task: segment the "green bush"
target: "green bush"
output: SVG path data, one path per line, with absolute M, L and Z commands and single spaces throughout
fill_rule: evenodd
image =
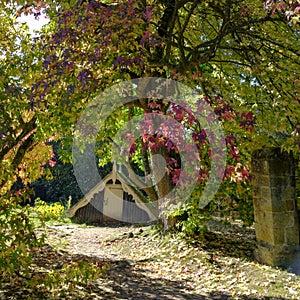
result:
M 62 221 L 64 220 L 66 216 L 65 212 L 65 208 L 61 203 L 57 202 L 49 204 L 39 198 L 35 199 L 35 204 L 33 210 L 38 216 L 41 220 L 46 221 Z
M 108 266 L 89 261 L 88 258 L 79 258 L 74 261 L 64 260 L 62 268 L 52 267 L 55 251 L 51 252 L 52 261 L 47 259 L 48 264 L 42 273 L 35 263 L 35 261 L 40 255 L 43 260 L 43 256 L 47 253 L 45 249 L 45 234 L 42 233 L 46 220 L 62 220 L 65 215 L 65 207 L 59 203 L 48 204 L 38 198 L 34 207 L 21 205 L 21 203 L 28 202 L 30 198 L 30 193 L 24 192 L 23 196 L 18 196 L 11 193 L 1 194 L 0 209 L 0 243 L 1 247 L 0 256 L 0 289 L 2 284 L 7 288 L 17 285 L 22 290 L 38 290 L 37 294 L 49 295 L 47 294 L 56 295 L 66 292 L 77 285 L 88 284 L 99 278 L 105 271 Z
M 244 226 L 249 226 L 253 224 L 254 218 L 252 190 L 251 182 L 247 181 L 240 183 L 236 183 L 230 180 L 224 180 L 221 185 L 213 200 L 204 207 L 201 204 L 201 197 L 203 190 L 203 186 L 200 184 L 196 185 L 192 194 L 185 204 L 178 209 L 168 214 L 168 217 L 171 222 L 171 229 L 179 231 L 185 236 L 191 238 L 196 238 L 204 234 L 207 230 L 205 223 L 214 215 L 219 216 L 224 224 L 230 224 L 233 220 L 238 219 L 242 221 Z
M 35 224 L 34 219 L 31 214 L 31 210 L 29 206 L 22 207 L 18 198 L 8 194 L 1 196 L 0 207 L 0 243 L 1 247 L 0 256 L 0 276 L 9 277 L 14 274 L 22 274 L 27 276 L 29 272 L 29 268 L 32 260 L 31 253 L 33 248 L 42 245 L 44 236 L 38 238 L 35 234 Z

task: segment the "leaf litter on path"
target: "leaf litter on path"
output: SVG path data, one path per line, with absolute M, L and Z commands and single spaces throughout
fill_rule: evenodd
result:
M 72 290 L 66 290 L 61 294 L 57 291 L 51 299 L 96 299 L 300 299 L 300 277 L 279 268 L 274 268 L 257 263 L 252 256 L 255 245 L 253 229 L 244 229 L 240 226 L 236 225 L 226 228 L 216 222 L 210 224 L 210 231 L 204 235 L 197 242 L 191 243 L 184 240 L 176 234 L 168 233 L 164 235 L 153 230 L 150 226 L 141 228 L 129 226 L 115 227 L 101 227 L 85 228 L 71 224 L 67 226 L 52 226 L 47 233 L 50 245 L 39 254 L 37 268 L 44 264 L 44 269 L 60 268 L 62 264 L 71 260 L 72 255 L 83 257 L 91 257 L 102 263 L 107 263 L 106 273 L 94 282 L 86 285 L 72 285 Z M 4 298 L 10 294 L 7 284 L 4 292 L 0 293 L 0 299 L 26 299 L 26 291 L 20 296 Z M 38 297 L 34 298 L 34 293 L 27 299 L 45 299 Z

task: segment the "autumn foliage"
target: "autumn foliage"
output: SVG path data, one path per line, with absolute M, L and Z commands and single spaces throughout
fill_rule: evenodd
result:
M 198 209 L 198 202 L 210 172 L 211 150 L 207 135 L 195 117 L 189 112 L 188 105 L 196 105 L 196 110 L 201 111 L 203 101 L 210 106 L 226 133 L 225 143 L 228 153 L 227 166 L 223 178 L 223 184 L 209 208 L 230 214 L 235 210 L 239 210 L 239 216 L 248 224 L 252 222 L 250 154 L 252 150 L 267 145 L 278 145 L 299 155 L 299 64 L 299 5 L 298 1 L 219 1 L 192 1 L 186 0 L 162 1 L 79 1 L 71 5 L 69 1 L 60 1 L 60 8 L 53 1 L 15 2 L 23 7 L 0 5 L 0 110 L 0 176 L 1 222 L 8 219 L 7 231 L 23 228 L 24 232 L 17 245 L 11 242 L 6 248 L 3 258 L 6 267 L 11 269 L 31 263 L 26 257 L 31 246 L 29 236 L 33 231 L 26 214 L 26 210 L 16 204 L 21 199 L 28 199 L 28 185 L 46 171 L 45 165 L 55 167 L 56 162 L 52 156 L 48 141 L 60 140 L 62 144 L 61 160 L 71 161 L 70 148 L 72 144 L 75 124 L 90 100 L 107 88 L 122 81 L 143 77 L 159 77 L 177 80 L 193 88 L 197 93 L 199 102 L 179 105 L 159 99 L 143 98 L 123 106 L 108 118 L 106 128 L 98 133 L 100 164 L 105 164 L 111 160 L 112 139 L 123 125 L 136 116 L 151 113 L 171 117 L 189 133 L 198 150 L 197 166 L 198 174 L 197 185 L 186 206 L 173 214 L 188 214 L 187 221 L 196 220 L 204 212 Z M 145 176 L 151 174 L 151 157 L 158 152 L 163 153 L 166 162 L 165 179 L 171 189 L 177 184 L 180 177 L 180 152 L 174 141 L 164 135 L 168 128 L 164 130 L 142 135 L 140 139 L 132 141 L 129 162 L 138 166 Z M 48 14 L 50 21 L 38 37 L 31 38 L 25 25 L 19 25 L 16 18 L 23 13 Z M 153 179 L 153 185 L 147 191 L 148 198 L 154 202 L 159 195 L 167 192 Z M 23 181 L 25 187 L 16 191 L 11 188 L 17 179 Z

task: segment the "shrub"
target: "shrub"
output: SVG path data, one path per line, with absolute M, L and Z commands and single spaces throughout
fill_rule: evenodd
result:
M 49 204 L 39 198 L 35 199 L 35 204 L 33 209 L 37 214 L 40 219 L 44 221 L 63 221 L 65 218 L 65 208 L 61 203 L 57 202 Z
M 22 207 L 20 204 L 20 199 L 9 194 L 1 195 L 0 208 L 0 242 L 1 246 L 0 257 L 0 272 L 1 276 L 9 277 L 14 274 L 23 275 L 27 276 L 29 272 L 29 267 L 32 260 L 31 253 L 33 248 L 42 245 L 44 236 L 37 238 L 34 231 L 35 229 L 35 223 L 30 213 L 31 210 L 29 206 Z

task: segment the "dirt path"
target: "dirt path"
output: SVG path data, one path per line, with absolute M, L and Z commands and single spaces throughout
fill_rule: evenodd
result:
M 125 238 L 131 234 L 135 235 L 139 232 L 140 228 L 124 226 L 116 227 L 118 226 L 94 227 L 84 227 L 73 224 L 59 224 L 55 226 L 53 225 L 47 225 L 47 233 L 48 241 L 53 245 L 61 248 L 68 252 L 75 254 L 84 255 L 92 257 L 97 257 L 104 260 L 113 260 L 118 259 L 118 253 L 110 250 L 108 251 L 103 245 L 111 240 L 112 242 L 116 239 Z
M 102 227 L 84 228 L 73 225 L 50 226 L 48 233 L 51 243 L 54 247 L 71 253 L 98 258 L 109 263 L 110 266 L 106 274 L 93 285 L 90 299 L 249 299 L 300 299 L 300 277 L 285 271 L 258 264 L 252 256 L 255 245 L 253 229 L 246 229 L 236 226 L 225 228 L 221 225 L 214 223 L 213 228 L 197 245 L 190 245 L 175 236 L 154 234 L 149 227 L 138 228 L 134 227 Z M 85 299 L 79 297 L 75 299 Z
M 95 281 L 87 284 L 59 281 L 65 277 L 58 277 L 58 288 L 50 289 L 41 284 L 39 288 L 34 290 L 20 277 L 4 281 L 0 278 L 0 299 L 22 300 L 31 299 L 128 299 L 135 300 L 158 299 L 202 299 L 279 299 L 283 300 L 300 299 L 300 277 L 283 270 L 262 265 L 255 261 L 252 254 L 255 246 L 254 232 L 252 228 L 246 229 L 237 224 L 231 227 L 225 227 L 216 221 L 209 224 L 209 231 L 192 244 L 185 241 L 177 235 L 168 234 L 164 235 L 148 227 L 84 227 L 72 224 L 47 225 L 47 244 L 40 249 L 35 249 L 32 273 L 39 278 L 47 275 L 63 274 L 65 266 L 70 267 L 71 273 L 73 264 L 83 260 L 101 267 L 105 266 L 106 272 Z
M 183 268 L 180 264 L 178 272 L 182 275 L 175 279 L 170 273 L 171 269 L 167 272 L 163 270 L 164 263 L 161 261 L 169 256 L 164 250 L 153 244 L 157 237 L 153 236 L 149 233 L 150 227 L 128 227 L 124 226 L 118 227 L 80 227 L 71 223 L 70 225 L 48 225 L 47 240 L 53 247 L 76 255 L 92 257 L 108 262 L 110 266 L 106 275 L 97 282 L 98 289 L 93 289 L 93 299 L 226 299 L 221 294 L 221 298 L 215 296 L 213 297 L 207 293 L 195 294 L 184 275 L 189 270 Z

